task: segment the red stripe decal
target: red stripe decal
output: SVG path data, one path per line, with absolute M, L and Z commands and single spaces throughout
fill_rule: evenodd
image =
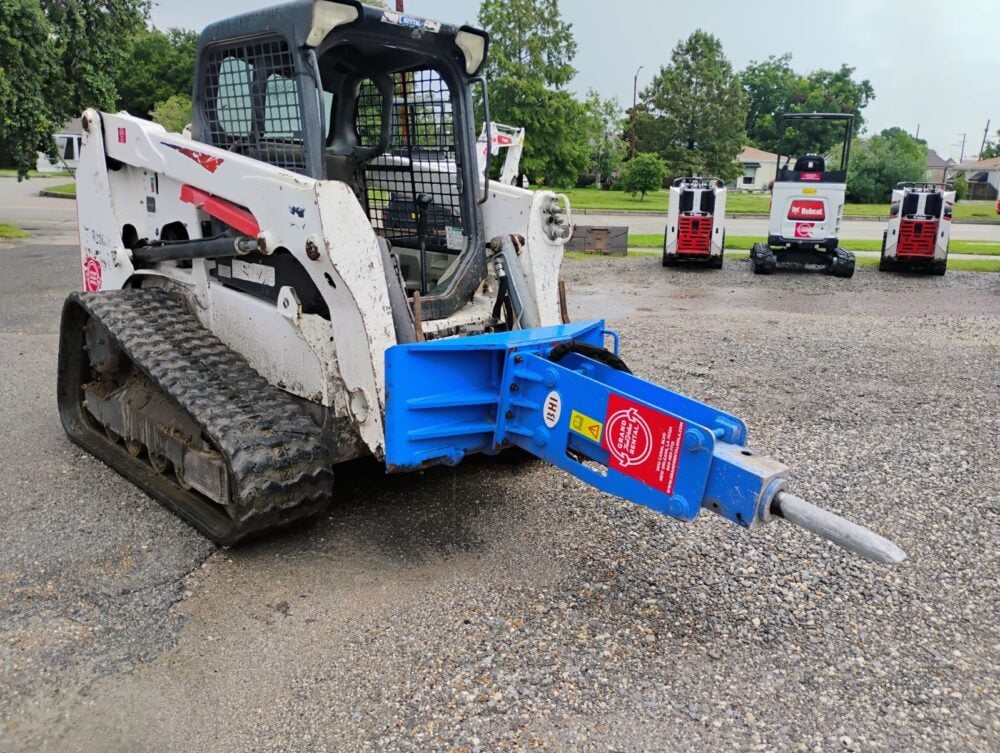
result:
M 161 142 L 163 145 L 175 150 L 192 160 L 196 162 L 202 167 L 212 173 L 213 173 L 226 161 L 222 158 L 213 156 L 182 146 L 165 142 Z
M 180 200 L 190 204 L 250 237 L 257 238 L 260 233 L 259 225 L 253 214 L 233 203 L 188 185 L 181 185 Z

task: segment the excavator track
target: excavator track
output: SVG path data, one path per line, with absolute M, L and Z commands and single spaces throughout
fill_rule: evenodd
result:
M 265 380 L 238 354 L 202 326 L 177 295 L 155 288 L 71 294 L 63 305 L 57 390 L 61 420 L 70 438 L 176 513 L 213 541 L 225 545 L 319 514 L 329 501 L 333 480 L 330 453 L 315 422 L 290 396 Z

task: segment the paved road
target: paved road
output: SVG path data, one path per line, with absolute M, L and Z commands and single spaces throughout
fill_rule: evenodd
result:
M 8 223 L 30 232 L 33 237 L 32 242 L 76 244 L 78 235 L 77 224 L 76 201 L 38 196 L 39 192 L 45 188 L 70 182 L 72 178 L 34 178 L 20 182 L 13 178 L 0 177 L 0 223 Z
M 749 532 L 706 513 L 689 526 L 595 492 L 545 466 L 483 459 L 390 479 L 372 462 L 338 470 L 333 508 L 317 525 L 233 550 L 218 550 L 63 436 L 53 395 L 60 304 L 79 278 L 74 246 L 0 245 L 0 680 L 0 750 L 64 753 L 303 751 L 712 751 L 912 751 L 916 753 L 992 753 L 1000 748 L 1000 571 L 995 540 L 1000 480 L 992 438 L 999 435 L 1000 276 L 958 272 L 937 279 L 860 270 L 851 280 L 791 272 L 756 279 L 742 261 L 717 272 L 661 269 L 656 258 L 596 259 L 566 263 L 573 318 L 604 316 L 622 334 L 623 354 L 636 373 L 734 411 L 748 422 L 754 448 L 794 465 L 794 490 L 894 537 L 910 553 L 910 562 L 891 570 L 866 564 L 780 522 Z

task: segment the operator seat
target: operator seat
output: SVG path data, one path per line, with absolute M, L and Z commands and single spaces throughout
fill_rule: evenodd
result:
M 331 124 L 324 155 L 327 179 L 344 182 L 352 188 L 360 201 L 362 192 L 361 184 L 358 177 L 363 166 L 387 151 L 391 134 L 394 81 L 390 75 L 383 73 L 378 74 L 355 72 L 342 78 L 334 94 L 333 111 L 331 115 Z M 377 144 L 362 144 L 357 127 L 357 115 L 362 85 L 369 80 L 377 89 L 381 96 L 380 127 Z
M 825 159 L 819 155 L 807 155 L 797 158 L 794 168 L 794 172 L 817 172 L 821 173 L 825 171 Z

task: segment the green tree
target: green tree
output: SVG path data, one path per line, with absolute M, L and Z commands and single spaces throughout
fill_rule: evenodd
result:
M 998 129 L 996 133 L 996 140 L 992 141 L 987 140 L 979 158 L 984 160 L 993 158 L 1000 157 L 1000 129 Z
M 640 194 L 640 201 L 644 201 L 647 192 L 661 188 L 667 173 L 667 166 L 660 156 L 654 153 L 640 153 L 634 158 L 625 163 L 622 172 L 621 182 L 623 190 L 633 195 Z
M 490 57 L 487 69 L 491 79 L 512 76 L 524 79 L 538 79 L 555 88 L 566 86 L 577 72 L 571 64 L 578 48 L 572 33 L 572 25 L 561 20 L 558 0 L 483 0 L 479 12 L 479 23 L 491 34 Z
M 479 13 L 479 23 L 492 35 L 486 74 L 489 78 L 491 116 L 497 121 L 526 128 L 527 137 L 520 168 L 536 182 L 557 185 L 571 184 L 586 170 L 590 154 L 586 129 L 587 111 L 565 88 L 576 72 L 571 63 L 577 49 L 571 25 L 561 20 L 558 0 L 483 0 Z
M 130 64 L 119 71 L 115 81 L 118 94 L 118 107 L 138 117 L 148 117 L 155 106 L 177 94 L 191 96 L 198 40 L 198 33 L 189 30 L 172 28 L 165 32 L 154 28 L 141 31 L 132 38 L 130 50 Z
M 154 121 L 162 125 L 169 132 L 180 133 L 186 125 L 191 124 L 192 106 L 192 101 L 190 96 L 186 94 L 175 94 L 166 100 L 157 104 L 151 114 Z
M 969 186 L 967 176 L 963 173 L 959 173 L 952 179 L 952 185 L 956 195 L 956 201 L 960 201 L 966 199 L 968 195 Z
M 22 176 L 35 164 L 37 151 L 54 153 L 53 133 L 61 123 L 58 112 L 48 97 L 49 84 L 60 77 L 59 60 L 51 40 L 51 28 L 38 2 L 34 0 L 0 0 L 0 81 L 0 152 L 7 154 Z
M 109 110 L 114 108 L 117 98 L 115 83 L 119 71 L 129 63 L 129 40 L 144 29 L 150 6 L 150 0 L 39 0 L 52 28 L 54 45 L 62 67 L 62 80 L 48 89 L 61 116 L 60 123 L 90 107 Z
M 739 75 L 748 103 L 745 129 L 750 143 L 770 151 L 776 151 L 779 140 L 779 126 L 778 119 L 781 113 L 791 111 L 793 98 L 801 78 L 791 68 L 791 53 L 778 56 L 771 56 L 761 62 L 752 61 Z
M 610 180 L 624 159 L 626 146 L 620 134 L 622 112 L 615 98 L 602 99 L 596 90 L 590 89 L 584 104 L 587 113 L 588 133 L 588 141 L 590 149 L 590 164 L 589 171 L 596 176 L 598 188 L 605 181 Z
M 638 119 L 638 148 L 642 151 L 654 151 L 664 158 L 673 175 L 713 175 L 726 179 L 735 177 L 739 170 L 735 160 L 745 141 L 746 99 L 738 78 L 724 55 L 719 39 L 699 29 L 674 48 L 669 65 L 662 66 L 642 95 L 644 110 Z
M 144 27 L 150 0 L 0 0 L 0 70 L 0 150 L 9 154 L 22 177 L 34 166 L 37 151 L 53 152 L 52 135 L 62 124 L 88 107 L 113 109 L 116 97 L 114 81 L 117 72 L 127 61 L 127 40 Z
M 890 199 L 892 190 L 899 181 L 922 181 L 926 170 L 926 142 L 914 138 L 900 128 L 893 127 L 858 143 L 852 154 L 848 172 L 847 187 L 847 199 L 851 202 L 868 204 L 885 202 Z
M 838 70 L 818 70 L 802 76 L 791 69 L 791 54 L 772 56 L 761 62 L 752 62 L 739 75 L 748 102 L 746 128 L 749 142 L 760 148 L 775 152 L 780 148 L 780 115 L 784 113 L 828 112 L 854 115 L 854 134 L 858 134 L 864 123 L 862 111 L 874 98 L 874 90 L 869 80 L 855 81 L 853 68 L 843 64 Z M 785 153 L 795 154 L 812 153 L 826 154 L 842 141 L 842 126 L 828 123 L 803 123 L 785 133 Z

